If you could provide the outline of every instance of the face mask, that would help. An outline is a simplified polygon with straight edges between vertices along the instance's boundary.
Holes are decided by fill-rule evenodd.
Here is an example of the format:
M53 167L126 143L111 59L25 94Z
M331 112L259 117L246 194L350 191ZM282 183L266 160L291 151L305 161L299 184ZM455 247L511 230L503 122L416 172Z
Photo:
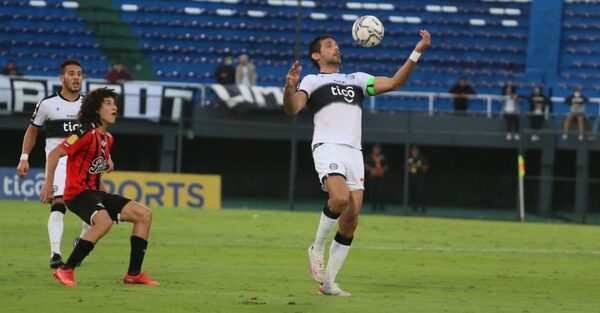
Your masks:
M581 93L579 92L575 92L574 95L576 97L580 97L581 95Z
M224 64L229 65L233 64L232 63L232 61L230 60L226 60L225 59Z

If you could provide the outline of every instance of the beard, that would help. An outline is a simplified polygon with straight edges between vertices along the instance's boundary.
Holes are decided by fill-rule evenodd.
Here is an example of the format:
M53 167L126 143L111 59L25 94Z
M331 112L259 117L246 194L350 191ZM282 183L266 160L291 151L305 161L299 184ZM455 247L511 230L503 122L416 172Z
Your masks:
M69 92L74 93L76 93L80 92L81 88L81 85L79 85L76 87L66 86L66 88Z

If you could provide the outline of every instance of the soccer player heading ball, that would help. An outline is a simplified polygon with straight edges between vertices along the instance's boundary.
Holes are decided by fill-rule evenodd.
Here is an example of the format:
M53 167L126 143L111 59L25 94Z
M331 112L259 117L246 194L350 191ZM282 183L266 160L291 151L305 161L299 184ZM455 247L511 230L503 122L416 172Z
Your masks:
M309 56L312 62L319 70L319 74L308 74L299 82L302 68L297 60L287 74L284 95L284 108L287 114L293 115L299 112L304 106L308 106L314 115L314 128L312 150L315 167L324 191L328 192L329 198L322 212L314 243L308 248L308 252L312 277L319 283L319 292L325 295L350 296L349 292L342 290L335 282L336 276L347 256L358 222L358 216L361 210L363 198L364 164L361 149L361 125L363 99L368 96L373 96L397 89L405 83L421 55L430 45L431 37L428 31L420 30L421 39L408 59L397 71L393 77L374 76L360 72L345 74L340 73L341 55L337 42L330 36L319 36L312 41L309 48ZM325 240L336 224L340 225L330 248L328 262L325 269L324 261Z
M124 278L125 284L159 285L140 271L147 246L147 242L152 220L152 213L150 209L135 201L116 195L106 193L102 183L102 174L108 169L107 162L113 143L113 137L106 129L115 122L117 115L117 94L110 89L102 88L90 92L84 99L77 117L81 127L64 140L48 154L46 166L46 181L41 190L40 199L44 203L52 198L54 173L60 158L68 154L67 175L64 197L67 208L91 226L78 242L66 263L54 271L54 277L66 286L77 286L73 274L74 268L89 254L97 243L110 229L114 222L128 221L134 224L130 240L131 250L129 268Z

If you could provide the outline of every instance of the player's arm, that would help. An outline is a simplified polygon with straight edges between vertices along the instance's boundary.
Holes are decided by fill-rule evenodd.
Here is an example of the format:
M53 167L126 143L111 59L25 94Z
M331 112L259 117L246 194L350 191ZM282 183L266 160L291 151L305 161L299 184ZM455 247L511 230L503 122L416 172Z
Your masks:
M288 73L286 77L286 83L284 89L284 108L285 112L289 115L294 115L297 113L305 106L308 99L308 95L302 91L296 91L296 86L299 81L302 68L297 60L291 68Z
M45 203L51 201L54 193L53 184L54 177L57 166L60 158L67 155L67 151L59 145L49 153L47 158L46 167L46 179L44 184L40 193L40 201Z
M419 56L428 48L431 43L431 36L427 30L420 30L421 39L416 45L413 53L401 67L397 71L393 77L386 77L382 76L378 77L374 80L373 88L374 94L370 95L375 95L395 90L402 86L409 77L416 65Z
M19 163L17 167L17 175L24 178L29 168L28 156L33 149L35 145L37 138L39 130L35 125L30 124L27 129L24 136L22 147L22 152Z

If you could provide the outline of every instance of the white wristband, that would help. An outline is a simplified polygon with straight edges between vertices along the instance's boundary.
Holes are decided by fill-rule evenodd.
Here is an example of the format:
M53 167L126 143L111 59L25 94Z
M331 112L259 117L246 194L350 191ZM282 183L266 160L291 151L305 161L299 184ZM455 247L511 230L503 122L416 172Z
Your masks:
M22 155L21 153L20 160L24 161L28 161L28 158L29 154L23 153Z
M409 57L409 59L416 63L419 59L421 55L422 54L418 52L413 50L413 51Z

